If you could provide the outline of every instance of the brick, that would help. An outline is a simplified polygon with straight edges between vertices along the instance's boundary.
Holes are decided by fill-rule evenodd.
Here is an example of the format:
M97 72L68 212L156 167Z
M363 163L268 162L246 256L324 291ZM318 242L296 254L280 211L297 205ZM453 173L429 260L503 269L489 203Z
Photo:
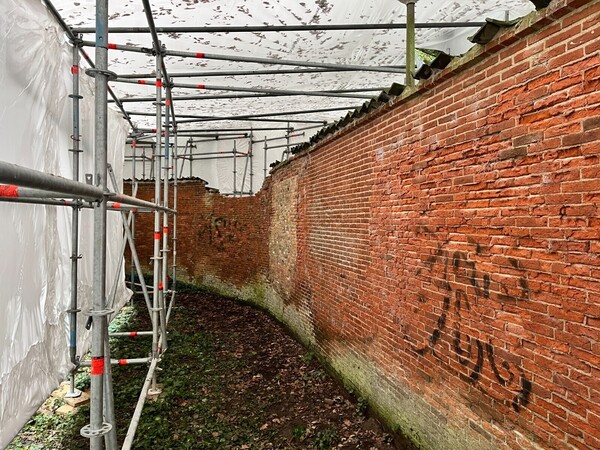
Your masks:
M598 117L591 117L588 119L584 120L583 125L583 131L589 131L595 129L600 128L600 116Z
M543 139L545 133L541 132L535 132L537 133L532 133L517 137L517 138L513 139L513 146L516 147L524 146L531 143L538 142Z
M581 24L575 29L567 29L548 37L544 42L546 49L560 43L571 40L573 36L577 36L581 31Z
M600 179L594 179L590 180L586 180L566 183L563 183L562 188L562 192L566 193L575 192L585 192L596 191L600 190Z
M585 54L588 55L594 54L600 51L600 40L596 40L591 43L585 46Z
M525 146L520 146L522 147L513 148L501 151L498 156L499 160L513 159L516 158L523 157L527 155L527 147Z

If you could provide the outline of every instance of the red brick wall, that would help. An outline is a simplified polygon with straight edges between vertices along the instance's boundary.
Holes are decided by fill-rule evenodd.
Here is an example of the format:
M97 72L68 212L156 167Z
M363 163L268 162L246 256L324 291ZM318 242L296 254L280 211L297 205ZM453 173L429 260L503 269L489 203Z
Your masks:
M205 275L209 274L219 279L228 280L238 285L252 281L259 267L264 271L268 263L268 249L264 244L264 237L269 225L268 205L263 194L254 197L242 198L225 197L205 189L205 184L202 180L178 181L177 250L177 264L179 276L186 281L202 283ZM152 266L154 217L152 213L137 213L136 218L136 247L142 264L148 273L152 273ZM137 197L151 201L154 197L154 182L140 182ZM169 205L173 206L173 185L171 181ZM126 184L126 191L130 193L130 187ZM170 220L170 233L174 229ZM172 265L172 255L167 264Z
M600 1L562 0L531 16L484 47L477 47L441 74L377 112L359 120L274 171L268 185L254 198L224 199L191 182L182 189L179 241L183 272L198 281L209 278L266 307L314 346L386 419L428 449L546 448L600 449L600 223L598 205L600 194ZM216 216L240 226L214 240Z

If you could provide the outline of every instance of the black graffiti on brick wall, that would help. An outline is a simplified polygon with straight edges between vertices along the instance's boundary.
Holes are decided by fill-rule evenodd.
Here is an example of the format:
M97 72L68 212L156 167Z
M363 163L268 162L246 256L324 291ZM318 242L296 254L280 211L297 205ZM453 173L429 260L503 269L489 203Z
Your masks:
M224 251L227 245L237 242L239 234L241 231L239 222L235 219L229 219L222 217L213 217L207 224L209 242L211 246L220 251Z
M425 269L418 269L415 278L417 287L423 280L426 284L418 295L418 301L422 303L430 302L429 296L437 294L442 298L441 311L434 320L434 327L423 345L416 345L406 332L404 338L415 353L422 356L429 354L443 361L438 353L448 349L468 374L467 379L474 384L479 384L486 360L496 381L503 387L515 395L510 402L516 412L529 403L532 389L532 384L519 364L505 359L499 364L499 356L489 336L487 340L470 336L465 330L464 315L476 317L475 305L483 306L486 300L494 300L502 303L528 300L529 292L527 278L515 260L510 263L520 275L512 278L514 285L509 286L500 282L494 282L493 290L489 289L492 283L490 275L479 269L477 263L469 258L466 252L448 250L448 242L438 244L435 252L425 263ZM449 345L442 346L442 339L447 339ZM477 246L473 251L480 252Z

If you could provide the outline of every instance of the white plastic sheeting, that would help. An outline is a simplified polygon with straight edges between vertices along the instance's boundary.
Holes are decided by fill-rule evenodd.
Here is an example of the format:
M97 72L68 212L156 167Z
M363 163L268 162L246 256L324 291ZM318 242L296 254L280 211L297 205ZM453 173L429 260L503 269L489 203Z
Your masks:
M358 65L402 65L405 61L405 30L357 30L335 31L190 34L180 33L161 34L160 38L167 49L186 51ZM176 3L171 0L150 0L157 26L218 26L368 23L406 23L406 7L398 0L365 1L361 0L184 0ZM178 78L174 81L192 84L303 90L324 90L390 86L393 82L404 83L404 75L372 72L325 72L317 73L214 77L206 78ZM232 116L245 114L313 109L343 106L352 107L363 104L364 99L295 96L285 97L181 101L174 104L176 113L215 116ZM521 17L533 10L533 4L528 0L416 0L416 22L463 22L482 21L487 17L498 19ZM457 28L453 29L416 29L416 47L434 48L457 54L464 52L472 45L466 40L477 28ZM198 71L281 69L290 67L226 61L166 57L165 62L170 73ZM76 27L94 27L94 0L53 0L55 4L69 25ZM140 0L109 3L110 26L143 27L148 26ZM141 54L110 50L110 69L118 73L149 73L155 69L154 58ZM212 186L227 192L233 185L232 160L203 162L204 169L196 175L208 180L219 180ZM154 91L152 86L112 83L119 97L152 96ZM152 47L150 34L114 34L109 37L110 42ZM215 127L268 126L266 122L228 121L180 125L180 129ZM341 111L280 117L335 121L346 113ZM174 95L224 94L228 91L201 91L173 88ZM128 110L140 112L153 112L152 103L126 103ZM154 118L133 116L140 126L154 128ZM257 176L255 185L262 183L262 156L256 155ZM281 157L274 149L269 156L269 163ZM278 133L268 132L270 138ZM84 39L94 40L91 34Z
M64 207L0 203L0 272L1 276L0 291L0 448L4 448L41 403L71 369L68 353L68 327L66 311L70 305L71 209ZM68 97L71 90L71 51L56 23L39 0L1 0L0 5L0 155L1 160L72 179L71 146L71 101ZM81 221L79 298L81 310L89 310L91 303L93 210L82 210ZM81 123L82 173L93 173L93 129L94 119L92 82L84 74L81 81ZM118 179L122 179L122 161L127 125L117 113L109 111L109 159L113 164ZM108 290L118 266L122 231L120 215L109 212L108 229L109 236L107 262ZM87 316L80 314L78 344L80 354L87 349L89 338L84 326ZM125 287L121 270L116 308L120 307L128 298L130 293Z
M246 194L250 192L255 193L261 188L266 174L270 171L269 165L276 160L282 161L284 149L282 145L286 144L285 131L254 131L254 135L252 147L252 159L245 156L249 149L249 137L243 137L235 140L238 155L235 167L232 160L234 140L213 139L209 142L202 138L194 138L194 160L190 172L190 162L187 156L178 160L178 174L185 178L190 177L199 177L206 181L209 187L215 188L226 195L234 191L234 179L233 172L236 168L236 192L242 191ZM151 173L151 161L146 160L144 169L142 166L143 156L148 157L152 154L149 148L143 149L139 147L135 150L136 160L136 178L149 178ZM289 141L292 146L307 141L317 129L293 132ZM179 137L179 156L185 156L189 151L184 148L190 137ZM132 172L131 161L126 161L124 172L124 178L132 178ZM265 155L263 139L275 137L279 139L268 141L268 148ZM127 156L131 156L132 149L129 145L126 149Z
M402 65L405 58L405 30L367 30L288 32L194 34L177 33L160 34L161 41L168 49L186 51L358 65ZM178 2L167 0L152 0L151 4L157 26L183 26L329 24L352 23L405 23L406 7L398 0L363 1L359 0L308 0L299 2L287 0L189 0ZM282 89L319 90L389 86L394 82L405 82L402 74L367 72L327 72L321 73L214 77L199 79L177 79L186 83ZM176 104L176 113L228 116L258 112L276 112L362 104L364 100L317 97L277 97L273 98L187 101ZM524 15L533 10L533 4L528 0L418 0L416 6L416 22L433 22L482 21L486 16L504 20L507 11L512 19ZM418 29L416 35L417 47L430 47L462 53L472 45L465 39L477 28L457 29ZM286 67L261 64L173 57L166 57L165 62L170 73L189 71L273 69ZM110 50L110 69L118 73L147 73L155 70L154 58L147 55ZM141 0L109 3L110 26L147 26ZM55 4L70 26L91 27L95 25L93 0L68 1L56 0ZM108 40L118 44L133 44L152 47L150 34L112 34ZM119 96L153 96L154 87L112 83ZM339 112L302 116L312 119L336 119L344 114ZM226 93L222 91L204 92L175 88L173 93L179 95ZM127 105L131 110L153 112L152 103ZM152 127L153 118L138 118L140 124ZM239 126L240 122L219 122L218 127L226 124ZM91 33L85 39L94 40Z

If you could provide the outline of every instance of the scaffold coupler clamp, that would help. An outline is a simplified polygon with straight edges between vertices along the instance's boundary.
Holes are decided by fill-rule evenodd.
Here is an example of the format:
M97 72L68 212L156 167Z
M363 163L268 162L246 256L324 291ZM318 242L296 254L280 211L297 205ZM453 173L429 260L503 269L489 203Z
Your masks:
M103 422L102 427L99 429L94 430L91 428L91 424L86 425L81 428L80 432L81 436L89 439L95 437L102 436L108 433L112 430L112 424L105 422Z
M97 316L99 317L104 316L108 316L114 313L114 309L106 308L107 309L99 310L90 310L83 313L89 316L85 326L86 330L90 330L93 322L93 318Z
M70 260L73 261L79 260L83 258L83 255L81 254L77 255L72 255L70 256ZM70 310L66 312L79 312L82 310ZM77 206L80 208L84 205L82 203Z
M113 81L117 79L118 77L116 73L109 70L106 70L94 68L89 68L85 70L85 74L93 78L94 78L99 74L106 76L108 79L108 81Z
M98 310L90 310L85 313L91 317L91 318L96 317L108 316L114 313L115 311L114 309L108 308L104 308L106 309Z

